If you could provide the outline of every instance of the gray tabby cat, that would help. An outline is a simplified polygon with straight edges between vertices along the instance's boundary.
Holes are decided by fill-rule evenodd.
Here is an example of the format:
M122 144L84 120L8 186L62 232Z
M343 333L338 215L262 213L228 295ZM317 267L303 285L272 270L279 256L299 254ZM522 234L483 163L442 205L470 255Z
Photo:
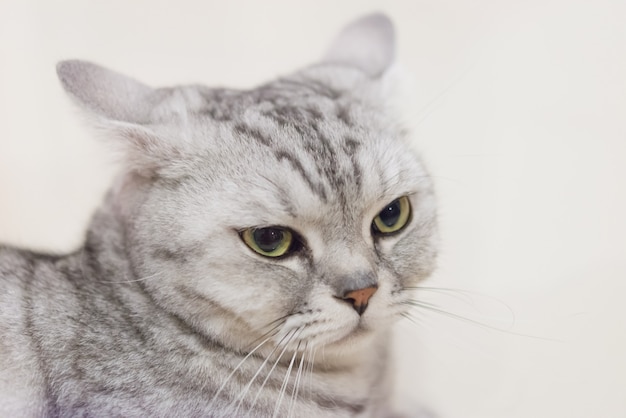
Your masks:
M69 61L60 63L57 71L64 88L105 136L122 144L128 157L125 169L92 220L83 248L64 256L40 254L4 246L0 250L0 416L110 416L267 417L274 416L377 417L389 414L390 325L408 311L412 288L433 271L436 251L436 210L431 180L417 156L410 150L408 132L392 106L394 31L387 17L377 14L360 19L345 28L320 63L249 91L187 86L154 89L122 75L87 62Z

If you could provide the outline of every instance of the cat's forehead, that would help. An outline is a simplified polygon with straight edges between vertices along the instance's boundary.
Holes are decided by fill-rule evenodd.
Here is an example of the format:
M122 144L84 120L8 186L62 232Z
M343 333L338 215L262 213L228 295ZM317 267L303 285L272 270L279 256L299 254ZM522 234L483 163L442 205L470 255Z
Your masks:
M358 73L342 83L308 75L307 70L287 77L283 77L250 90L236 90L198 86L192 87L199 96L200 100L193 98L193 94L189 94L187 102L196 114L207 117L216 122L229 122L236 123L242 119L257 118L268 118L280 125L292 125L298 128L307 128L334 114L343 120L346 124L351 124L346 107L354 107L357 95L351 88L358 81L368 84ZM337 70L341 73L348 70Z
M334 219L345 223L346 218L357 218L372 206L384 204L402 194L414 192L420 167L414 155L407 151L405 133L399 124L391 120L380 104L367 102L361 95L334 87L313 79L282 79L249 92L234 92L222 90L204 91L207 107L199 112L202 123L221 126L213 133L219 137L217 149L212 146L211 160L202 166L204 170L219 171L222 178L229 183L235 182L239 187L228 186L227 190L234 191L231 197L255 212L251 218L262 212L268 216L256 222L280 222L280 214L293 218L314 220L332 214Z

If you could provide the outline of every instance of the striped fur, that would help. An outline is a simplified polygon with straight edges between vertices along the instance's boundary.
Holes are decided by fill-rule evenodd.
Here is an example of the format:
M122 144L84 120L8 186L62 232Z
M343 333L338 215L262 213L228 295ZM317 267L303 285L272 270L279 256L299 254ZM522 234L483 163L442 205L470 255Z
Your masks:
M389 413L389 326L406 310L409 288L429 275L434 267L437 241L435 204L431 179L409 145L410 134L394 109L389 87L393 82L393 31L386 17L376 14L357 21L343 31L323 62L252 90L245 91L189 86L155 89L102 67L79 61L61 63L58 70L62 84L99 130L125 150L128 164L93 219L83 247L70 255L52 256L0 246L0 416L114 416L265 417L278 416L379 417ZM300 252L281 259L267 259L249 250L238 235L243 228L273 225L289 226L303 242ZM413 210L408 226L399 233L382 238L372 236L371 221L384 206L401 196L408 196ZM340 290L367 277L379 286L362 316L338 296Z

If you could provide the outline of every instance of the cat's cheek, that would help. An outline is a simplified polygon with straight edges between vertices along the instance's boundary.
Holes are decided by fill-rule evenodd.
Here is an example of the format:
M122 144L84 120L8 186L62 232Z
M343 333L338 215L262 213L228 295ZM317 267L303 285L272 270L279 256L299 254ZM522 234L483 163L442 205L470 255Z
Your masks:
M436 215L433 211L429 213L421 213L412 219L406 231L396 237L386 240L381 240L377 245L377 250L385 267L393 273L394 279L397 284L404 287L415 285L429 276L435 270L439 241L436 219Z
M427 237L420 237L420 240L403 243L397 246L393 259L394 269L397 273L400 283L404 286L413 286L430 276L436 267L437 251L437 246L435 240L431 236Z

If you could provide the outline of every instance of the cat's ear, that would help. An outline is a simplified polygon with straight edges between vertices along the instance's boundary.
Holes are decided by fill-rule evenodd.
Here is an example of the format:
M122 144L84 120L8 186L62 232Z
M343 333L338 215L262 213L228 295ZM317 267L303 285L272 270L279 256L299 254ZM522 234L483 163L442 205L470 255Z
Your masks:
M163 99L164 93L163 89L154 89L134 79L92 63L78 60L61 61L57 66L57 73L63 87L70 97L85 111L91 125L108 137L116 138L126 154L126 159L133 167L129 167L148 176L179 155L181 151L168 141L163 139L150 125L152 112Z
M323 58L322 63L347 65L356 67L372 77L380 76L393 64L395 57L395 34L393 25L390 19L382 13L375 13L361 18L347 25L335 39Z
M76 60L70 60L57 63L57 73L62 85L67 93L82 107L96 115L115 121L143 124L148 122L149 116L155 101L155 90L142 83L124 75L89 62Z

